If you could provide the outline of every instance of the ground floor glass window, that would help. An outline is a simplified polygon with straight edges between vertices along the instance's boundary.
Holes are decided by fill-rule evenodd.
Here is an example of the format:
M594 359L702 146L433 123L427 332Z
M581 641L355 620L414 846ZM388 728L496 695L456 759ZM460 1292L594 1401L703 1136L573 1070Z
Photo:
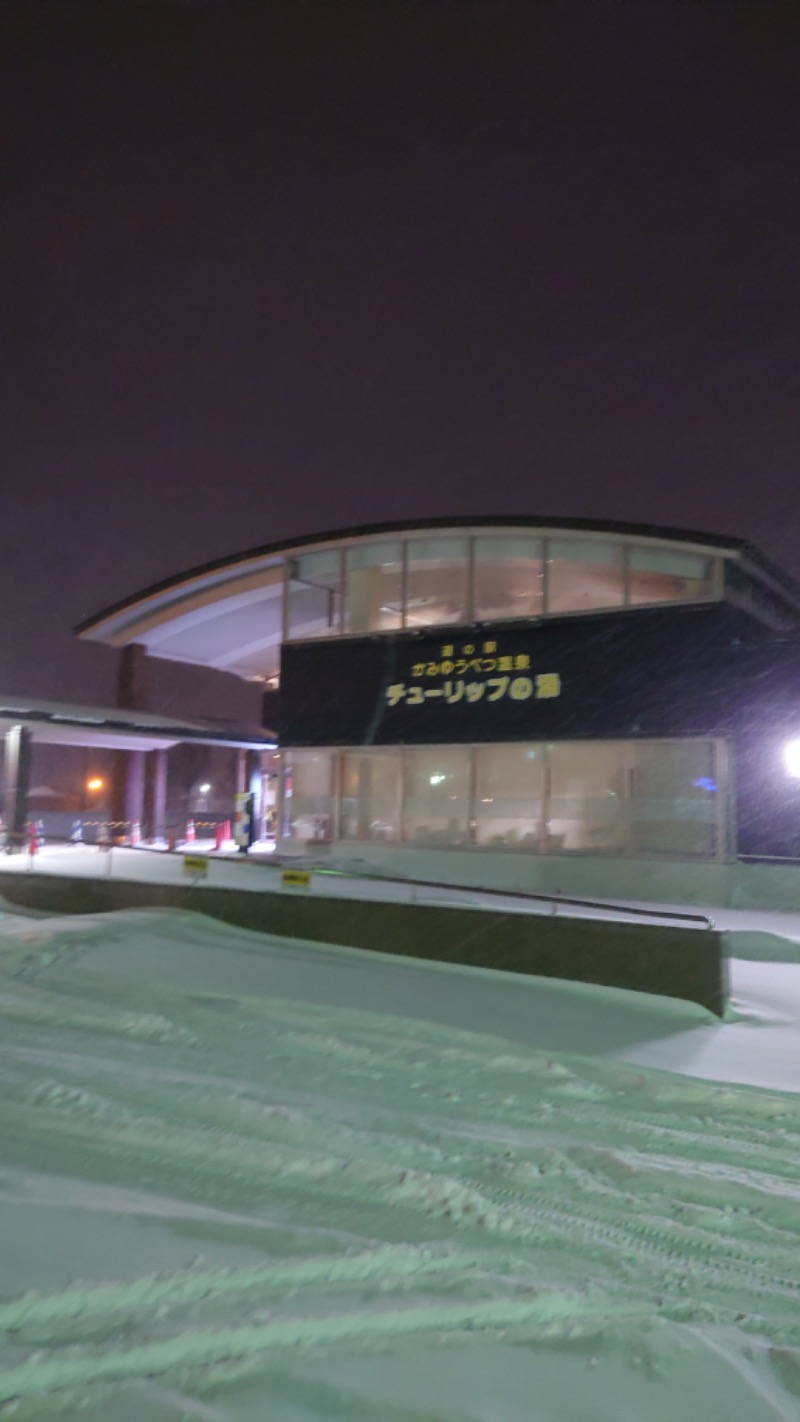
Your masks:
M621 741L556 743L548 746L549 791L547 805L547 848L553 851L570 850L597 853L623 853L627 847L625 744Z
M400 756L394 749L386 751L354 751L342 753L342 766L340 816L340 838L348 840L396 842L400 837L401 782L402 766Z
M724 745L707 738L664 741L624 740L489 744L472 746L404 746L339 750L288 750L283 753L283 835L296 840L401 843L431 847L464 846L549 853L628 854L710 859L724 856L728 841L729 806Z
M470 748L466 746L410 747L403 752L404 802L403 809L403 836L408 842L438 845L457 845L468 843L470 765L471 761Z
M501 744L475 747L475 785L472 817L475 843L493 848L514 847L537 850L542 847L544 828L544 807L545 773L543 747L523 744Z
M719 777L713 743L704 740L633 744L629 749L632 838L635 851L646 853L658 853L713 857L718 852L719 824Z
M282 813L282 832L285 837L303 841L328 841L333 837L335 806L334 785L336 752L325 749L287 751L283 755Z

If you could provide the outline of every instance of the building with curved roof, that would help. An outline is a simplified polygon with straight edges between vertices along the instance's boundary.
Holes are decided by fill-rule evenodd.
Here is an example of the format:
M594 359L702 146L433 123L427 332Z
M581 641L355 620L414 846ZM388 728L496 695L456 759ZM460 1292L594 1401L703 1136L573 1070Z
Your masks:
M282 641L320 635L321 623L333 634L347 635L477 621L529 619L559 613L685 601L718 594L708 581L713 575L726 583L729 596L738 583L797 610L800 587L747 542L700 533L619 523L487 517L456 520L431 519L412 525L397 522L343 530L261 546L190 570L141 591L87 619L76 630L78 637L119 647L138 642L153 656L208 666L267 683L278 676ZM387 594L372 610L358 608L358 584ZM447 587L448 606L437 600Z
M787 773L786 746L800 730L800 585L747 542L708 534L619 523L490 517L376 525L263 546L175 576L99 613L76 629L81 638L232 672L274 692L269 718L281 742L280 834L284 843L341 846L377 861L394 852L478 851L506 855L727 861L738 854L794 856L800 844L793 778Z

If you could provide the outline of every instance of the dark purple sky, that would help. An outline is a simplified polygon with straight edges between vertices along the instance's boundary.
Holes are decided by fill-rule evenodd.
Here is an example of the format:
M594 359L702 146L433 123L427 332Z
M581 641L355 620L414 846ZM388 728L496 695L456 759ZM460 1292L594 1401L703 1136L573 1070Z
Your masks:
M800 575L800 197L800 6L764 0L633 0L629 3L441 0L151 0L13 0L0 6L2 309L0 380L4 472L0 544L0 689L90 700L106 698L111 658L70 638L74 622L152 581L227 552L328 526L456 512L594 516L678 524L749 536Z

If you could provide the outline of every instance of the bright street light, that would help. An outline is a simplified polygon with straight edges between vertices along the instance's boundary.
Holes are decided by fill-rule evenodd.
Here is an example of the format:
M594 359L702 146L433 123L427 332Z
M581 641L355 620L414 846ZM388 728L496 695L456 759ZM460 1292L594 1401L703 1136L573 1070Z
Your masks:
M784 748L784 762L787 770L790 775L796 778L800 778L800 739L794 739L786 744Z
M92 777L86 783L86 788L90 791L101 791L104 787L104 782L102 778L98 777Z

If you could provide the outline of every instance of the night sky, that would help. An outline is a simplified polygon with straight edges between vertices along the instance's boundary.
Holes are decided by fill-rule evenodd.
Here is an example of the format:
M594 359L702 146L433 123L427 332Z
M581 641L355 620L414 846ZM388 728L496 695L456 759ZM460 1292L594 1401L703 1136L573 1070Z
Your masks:
M70 630L80 619L164 576L257 544L336 526L425 515L498 513L611 518L694 527L750 537L800 576L800 399L800 5L762 0L634 0L630 3L438 0L251 0L15 0L0 7L0 103L2 107L0 408L4 467L0 529L0 692L108 701L113 658L102 649L76 644Z

